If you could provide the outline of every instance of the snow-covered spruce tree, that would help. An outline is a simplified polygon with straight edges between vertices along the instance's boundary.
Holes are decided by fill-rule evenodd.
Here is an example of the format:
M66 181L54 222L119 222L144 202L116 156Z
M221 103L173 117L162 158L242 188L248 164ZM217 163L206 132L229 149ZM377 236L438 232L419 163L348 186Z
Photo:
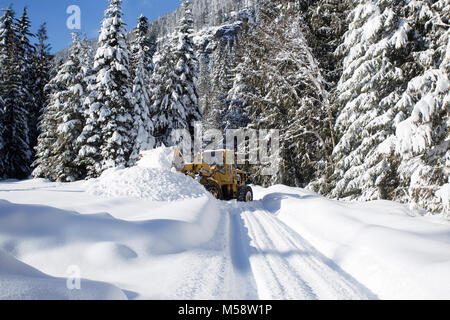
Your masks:
M57 68L59 69L57 73L44 88L45 91L48 95L46 103L39 121L39 132L40 132L35 149L36 153L36 159L33 163L32 167L34 168L32 174L34 178L44 178L56 181L57 177L55 167L55 159L57 155L55 150L55 146L57 138L57 132L58 128L57 117L63 103L61 92L67 89L62 84L62 70L65 64L63 64Z
M29 113L27 108L29 95L24 84L23 69L23 58L20 34L14 18L14 11L10 8L4 10L4 13L0 20L0 95L3 100L3 150L2 154L4 170L3 176L20 179L28 177L30 173L30 161L32 153L29 146L29 130L28 125Z
M85 96L83 102L85 106L83 109L85 113L84 117L87 118L89 117L89 109L94 100L95 96L95 92L96 78L93 68L94 57L92 49L85 35L84 34L80 47L80 63L81 67L87 86L84 96Z
M246 94L243 100L248 104L250 123L249 127L256 129L280 129L281 156L280 173L270 177L259 175L262 166L253 166L252 173L255 182L266 185L276 183L282 183L294 186L305 186L320 173L323 165L323 159L326 159L332 147L329 118L327 93L324 87L324 80L305 38L304 22L298 6L299 1L262 1L260 5L260 23L250 41L244 59L245 68L250 69L250 73L244 72L246 80L245 85L254 90Z
M83 105L82 109L83 113L83 117L85 121L85 128L83 128L83 133L79 136L77 140L77 144L79 147L79 151L86 145L86 136L87 122L90 118L90 109L91 105L95 102L96 96L96 76L94 72L93 67L94 58L92 49L85 35L84 34L80 47L80 56L79 60L82 72L84 76L84 80L86 84L84 95L82 101ZM87 160L80 151L78 157L74 162L77 166L85 170L87 166L86 163Z
M224 120L223 116L227 107L227 96L233 85L233 75L232 71L233 67L232 54L232 44L228 40L224 41L220 41L217 45L217 47L213 54L212 80L210 84L211 88L211 94L209 98L211 105L208 115L204 114L204 118L208 118L208 123L211 128L224 128Z
M92 49L87 39L86 35L84 35L80 45L80 62L82 66L83 72L84 73L86 78L88 78L90 84L94 80L92 67L94 58L93 55Z
M134 138L133 133L133 99L131 87L129 57L129 51L127 46L125 24L122 18L123 14L121 8L122 0L109 0L109 7L106 11L99 38L99 47L96 53L94 63L94 70L96 77L94 88L95 93L93 97L85 127L79 141L83 146L80 151L80 160L87 169L87 178L97 177L105 170L112 167L128 165L132 151Z
M47 96L44 90L51 78L51 58L50 52L51 48L49 44L47 44L48 39L46 27L45 23L40 26L37 32L37 42L35 45L35 51L33 57L33 66L34 70L33 77L33 86L34 104L35 108L31 111L30 120L31 124L30 145L33 149L36 146L39 133L38 123L44 111Z
M393 108L399 99L404 88L404 84L408 79L408 75L402 69L408 61L410 27L407 20L402 15L402 2L360 0L349 16L349 29L345 34L343 43L338 49L338 53L344 56L343 73L336 92L339 115L336 121L336 130L341 138L333 152L335 164L334 172L331 177L331 193L332 197L367 200L392 198L398 183L396 172L399 158L392 154L387 140L395 131L392 119L395 113Z
M326 81L326 88L329 92L334 89L341 76L342 71L341 60L335 54L336 50L341 44L344 34L347 30L346 18L353 6L353 2L348 0L320 0L312 2L310 5L304 4L305 12L305 21L307 24L310 32L306 33L308 43L312 50L314 56L318 62L319 66Z
M211 56L210 47L208 46L204 51L201 47L198 55L199 65L198 82L197 86L198 90L200 107L203 115L202 119L202 123L204 127L209 129L215 126L215 121L211 119L210 112L212 109L212 105L210 97L212 96L211 78L212 74L212 61Z
M29 114L28 124L29 130L29 140L30 148L34 155L34 148L36 145L38 133L37 125L38 126L39 109L36 99L35 81L36 75L35 54L36 48L30 43L30 38L36 36L30 32L31 24L26 6L23 10L23 14L17 23L18 31L20 39L20 45L19 49L22 68L22 79L24 96L26 109L28 110Z
M0 180L6 177L5 169L4 164L4 156L5 152L4 147L5 146L3 138L4 132L4 101L1 95L0 96Z
M173 129L186 129L193 135L195 122L200 121L202 117L199 103L198 92L196 81L197 76L198 62L194 50L194 46L192 40L192 29L193 21L189 2L184 0L183 5L184 13L179 25L178 31L174 37L169 39L162 45L159 53L155 58L155 69L152 82L152 106L151 110L154 127L154 134L157 145L174 145L178 141L173 141L171 134Z
M249 111L248 103L249 97L256 90L253 86L252 79L258 79L258 77L254 74L252 69L257 69L257 65L256 62L247 48L248 46L247 41L253 37L252 31L246 27L237 38L237 42L233 50L232 69L231 68L232 82L231 87L225 100L226 104L221 115L223 129L235 129L246 128L249 123L248 115Z
M134 127L133 127L135 139L131 159L137 159L141 151L153 148L154 144L154 139L152 135L153 129L153 125L150 116L150 78L154 68L152 60L154 52L154 44L148 38L148 22L147 18L141 15L139 19L137 28L135 30L135 38L132 44L132 54L133 74L134 78L133 83L133 95L135 100L133 116L134 116Z
M185 112L183 128L189 129L190 133L194 134L194 126L195 122L200 121L202 117L202 113L200 108L197 84L198 66L198 62L196 54L194 50L195 47L192 39L194 21L191 9L191 1L184 0L183 5L184 13L177 31L177 40L175 43L174 52L173 52L176 65L175 71L178 81L177 87L179 87L177 94ZM172 128L181 128L176 125Z
M172 129L189 129L190 127L186 120L186 111L178 93L180 89L178 76L175 69L176 65L175 57L173 54L173 48L177 39L169 36L160 46L154 57L154 72L151 81L150 90L151 98L151 107L150 112L153 125L153 135L155 139L155 146L159 146L164 145L169 146L174 145L179 141L172 141L171 136Z
M449 79L450 63L450 34L449 25L450 9L447 1L437 1L433 3L425 1L411 1L406 6L406 16L410 25L414 26L415 34L421 36L417 45L418 49L414 54L414 60L420 67L421 72L409 82L407 87L396 107L397 111L395 120L396 125L396 150L401 158L400 165L398 169L400 184L394 199L400 201L418 205L430 212L441 212L448 209L448 193L447 198L440 196L438 191L442 189L441 193L449 191L443 188L449 182L450 154L450 85Z
M138 23L135 29L133 30L134 36L131 46L131 64L134 66L138 64L140 60L143 60L144 67L148 77L150 78L154 70L153 57L156 51L156 46L155 39L149 35L149 21L145 16L141 15L138 20Z
M46 173L44 177L54 181L67 182L72 182L81 179L85 176L84 168L80 167L79 163L76 160L81 146L76 142L84 127L84 99L87 86L81 60L81 45L77 34L74 34L70 55L57 74L51 83L57 89L50 95L50 103L48 113L44 114L43 123L43 132L39 141L43 145L38 147L39 151L39 158L38 165L35 176L41 176ZM53 136L52 146L47 146L47 138ZM46 148L50 148L50 152L46 152Z

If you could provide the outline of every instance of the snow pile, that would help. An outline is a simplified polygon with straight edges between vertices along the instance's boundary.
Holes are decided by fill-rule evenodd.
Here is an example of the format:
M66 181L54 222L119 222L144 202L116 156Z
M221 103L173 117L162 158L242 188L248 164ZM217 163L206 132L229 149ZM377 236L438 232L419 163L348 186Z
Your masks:
M67 287L67 280L62 278L56 278L49 276L26 264L21 262L10 255L0 250L0 300L37 300L41 299L54 300L122 300L126 299L125 294L118 288L110 284L85 280L81 280L82 285L79 290L69 290Z
M193 179L177 172L147 168L137 166L130 168L113 168L106 171L97 180L93 181L87 192L92 195L110 198L129 198L148 199L154 201L174 201L184 199L197 198L208 195L205 188Z
M388 201L377 201L365 203L344 203L326 199L306 190L281 186L275 186L268 189L258 190L257 196L261 197L265 209L274 214L320 251L382 299L449 299L450 293L450 274L450 224L441 217L432 217L412 216L408 206Z
M93 181L87 191L90 195L112 198L121 198L126 197L131 198L146 199L154 201L174 201L182 199L189 199L202 197L208 195L203 186L190 177L188 177L178 172L172 167L174 162L174 148L159 147L153 150L142 152L143 157L138 163L136 167L128 168L113 168L104 172L100 178Z
M137 164L139 167L157 169L171 171L172 169L172 164L174 160L174 148L159 147L155 149L147 151L142 152L143 157Z

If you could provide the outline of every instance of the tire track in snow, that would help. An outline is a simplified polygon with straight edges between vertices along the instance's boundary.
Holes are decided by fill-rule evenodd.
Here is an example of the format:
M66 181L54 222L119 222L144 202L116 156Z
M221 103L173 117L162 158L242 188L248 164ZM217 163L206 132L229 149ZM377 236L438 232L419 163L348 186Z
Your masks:
M241 299L253 300L258 299L257 289L249 260L249 251L248 253L249 245L245 243L249 243L248 234L243 230L239 215L235 214L232 212L228 212L229 224L229 255L230 255L233 268L233 279L235 296L237 296Z
M300 277L298 277L296 273L283 257L281 252L276 249L276 245L270 237L260 236L267 232L258 219L254 219L250 216L258 213L255 212L244 212L243 218L248 228L252 242L253 248L250 260L258 287L259 299L317 299L310 286Z
M255 202L251 204L228 204L230 219L235 222L231 224L230 237L234 238L233 233L237 229L242 233L247 233L249 239L239 239L241 246L245 249L247 257L241 252L239 256L241 260L248 260L260 299L372 299L377 297L342 270L333 262L320 253L297 233L272 214L264 210L260 202ZM242 250L235 244L231 246L231 251Z

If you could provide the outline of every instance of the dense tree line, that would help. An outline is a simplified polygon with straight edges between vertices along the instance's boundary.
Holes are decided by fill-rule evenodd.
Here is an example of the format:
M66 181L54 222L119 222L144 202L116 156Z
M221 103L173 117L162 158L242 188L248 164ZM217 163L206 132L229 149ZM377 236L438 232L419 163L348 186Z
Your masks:
M31 172L31 165L35 155L33 148L37 145L38 122L45 104L44 84L48 82L50 75L50 57L45 24L39 28L37 35L31 34L30 29L31 25L26 7L20 18L16 18L12 8L4 9L0 22L0 152L0 178L27 178ZM31 38L36 38L36 44L31 43Z
M25 13L21 20L14 20L11 9L1 19L0 58L6 67L1 70L0 121L8 125L0 125L0 150L6 150L0 158L0 171L5 176L26 177L33 157L31 149L36 138L36 119L41 119L34 176L64 181L96 177L110 167L134 165L141 150L160 145L173 145L179 140L171 135L172 129L186 129L193 134L196 121L201 121L209 128L228 129L241 128L280 131L281 152L276 162L279 166L278 174L267 176L261 174L264 164L247 166L255 183L269 185L277 183L310 188L331 198L354 200L388 199L414 204L433 213L448 209L450 153L449 92L449 6L446 0L405 1L333 0L191 1L185 1L179 10L151 24L142 16L130 37L125 30L120 0L110 0L94 56L87 42L75 36L68 59L58 67L58 73L49 81L35 74L48 74L49 66L44 60L47 52L45 31L36 46L29 45L29 22ZM195 39L195 29L232 22L236 35L214 35L205 49L200 50ZM40 115L44 99L47 92L44 116Z
M100 176L105 170L115 167L126 167L135 165L141 151L160 145L172 145L177 141L172 141L171 134L173 129L187 129L193 133L194 122L201 120L201 114L197 90L197 60L192 42L192 30L193 20L189 2L183 2L184 13L179 22L178 30L157 48L154 38L150 36L148 20L143 16L139 17L137 26L129 37L123 19L122 0L110 0L108 8L105 13L98 42L98 47L93 58L86 41L81 42L76 34L67 60L58 68L58 72L46 87L49 94L48 102L41 123L41 133L38 140L38 158L35 162L33 176L67 182Z
M280 130L281 153L279 176L260 176L260 166L249 166L254 181L266 185L277 183L310 188L332 198L355 200L389 199L413 204L432 212L448 211L450 153L449 112L449 7L447 1L333 1L272 0L260 1L256 25L241 32L231 54L224 55L222 46L217 53L226 57L213 64L210 78L219 77L226 80L224 85L212 86L212 97L227 97L224 103L215 102L205 114L206 122L219 118L215 126L229 128L242 127ZM227 90L228 78L220 75L229 73L228 66L233 66L231 89Z

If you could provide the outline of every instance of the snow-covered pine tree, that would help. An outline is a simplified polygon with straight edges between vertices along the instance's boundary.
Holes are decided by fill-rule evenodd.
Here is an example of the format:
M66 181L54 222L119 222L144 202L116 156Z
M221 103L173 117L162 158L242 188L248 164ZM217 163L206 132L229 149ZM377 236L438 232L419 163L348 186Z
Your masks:
M200 121L202 117L199 103L198 92L196 81L197 75L198 61L194 51L194 47L192 39L192 29L193 21L189 1L183 1L184 13L179 25L177 34L169 39L162 45L159 53L155 58L155 69L152 84L152 106L151 111L155 130L154 133L157 145L174 145L179 141L173 141L171 134L173 129L186 129L193 135L195 122Z
M54 140L51 149L51 155L50 159L41 159L41 163L46 162L52 167L46 169L52 173L46 177L52 180L63 182L72 182L80 179L85 176L85 171L76 160L81 146L77 144L77 140L81 133L84 127L84 97L87 86L80 59L81 55L81 46L78 35L74 34L70 55L56 76L53 80L58 90L52 94L50 100L59 102L54 107L49 114L53 119L45 119L49 122L52 122L57 126L51 129L56 130L54 133L48 132L44 134L44 137L54 134Z
M17 21L17 25L20 42L19 52L22 68L22 88L24 96L25 106L29 113L28 125L29 129L29 144L33 154L38 132L37 128L38 122L38 107L36 102L35 89L34 83L35 79L36 66L34 64L35 49L29 39L35 36L30 32L31 24L28 14L27 7L24 7L22 17Z
M148 77L150 78L154 70L153 57L156 51L156 46L155 39L149 35L149 22L147 18L142 14L138 19L138 23L136 27L133 31L134 37L131 46L131 57L130 59L133 66L137 65L139 60L144 60L144 66Z
M294 186L306 186L321 170L323 159L327 158L332 145L330 132L328 94L324 87L324 79L308 45L304 34L303 21L298 1L262 1L260 5L260 23L253 36L246 40L248 44L243 65L250 72L243 72L245 85L253 90L246 94L243 100L248 104L249 116L251 123L249 127L256 129L280 129L281 167L277 176L261 176L260 171L264 166L252 166L252 173L255 182L266 185L276 183L282 183Z
M23 89L26 108L28 111L29 144L32 151L32 156L31 161L34 161L34 148L37 142L38 132L38 126L40 111L40 107L38 102L39 94L36 90L35 82L38 75L36 74L37 68L35 62L36 48L31 44L30 39L36 36L30 32L31 24L28 14L28 8L24 7L22 17L17 21L20 40L20 58L22 62L22 77Z
M54 181L67 182L71 182L80 179L84 177L84 168L80 167L76 161L80 147L77 143L77 139L83 130L84 122L83 101L87 86L86 80L81 61L82 53L81 45L77 34L73 34L73 41L68 59L59 69L57 73L47 86L46 90L50 92L48 103L42 118L40 125L41 133L38 139L37 154L37 159L34 164L35 169L33 173L34 177L46 178Z
M47 96L44 89L50 80L51 76L51 58L50 52L51 48L49 44L47 44L48 39L46 27L45 23L40 26L37 32L37 42L35 45L35 51L33 57L33 66L34 70L33 77L33 93L35 101L35 108L31 110L30 121L31 122L30 145L33 149L36 145L39 134L38 123L43 113L45 106Z
M85 105L83 109L85 113L84 117L87 118L89 117L89 109L94 100L95 95L95 91L96 77L93 68L93 64L94 58L93 54L92 49L87 39L86 35L84 35L80 46L80 63L87 87L84 95L85 97L83 101Z
M87 82L92 83L94 83L95 77L93 77L93 72L92 67L94 58L91 46L88 41L86 35L83 35L83 39L81 40L80 49L80 62L82 66L83 72L88 80Z
M336 121L336 130L341 138L333 152L335 164L334 172L331 178L332 197L366 200L379 199L388 199L392 197L398 183L396 175L397 157L393 156L385 140L393 134L395 130L392 118L396 111L392 108L400 98L408 75L402 69L407 60L411 27L402 16L402 2L360 0L349 16L349 29L344 36L344 42L338 49L338 53L344 56L343 73L336 91L339 115Z
M82 133L78 138L76 143L79 149L78 157L74 161L75 165L85 171L87 177L87 168L89 164L95 166L96 163L94 159L86 157L85 151L81 152L81 150L87 145L86 139L89 132L88 122L91 121L90 114L90 106L94 103L96 95L96 76L93 69L93 63L94 59L92 49L85 35L84 34L80 47L80 59L79 59L86 86L82 102L84 107L82 107L84 122L85 126Z
M29 146L29 130L28 125L29 113L27 108L29 95L24 85L23 68L23 56L21 51L22 45L19 31L15 22L13 9L4 9L4 13L0 20L0 95L3 99L3 150L2 154L4 170L4 176L11 178L15 178L20 179L28 177L30 173L30 161L32 153Z
M193 41L193 28L194 22L191 7L191 2L187 0L183 0L183 5L184 13L177 31L177 41L174 48L174 58L176 63L175 72L179 82L179 92L177 92L179 98L185 112L184 120L191 134L193 134L195 122L200 121L202 117L199 101L197 84L198 66L198 62ZM174 128L178 128L175 124Z
M247 50L247 41L253 36L249 29L244 29L237 39L237 42L233 50L233 66L231 70L232 80L232 84L230 89L227 94L225 107L221 114L222 122L222 126L225 130L230 129L235 129L246 128L249 123L248 115L249 111L247 99L253 93L255 89L252 85L253 73L250 66L253 66L256 70L256 64L249 50Z
M132 53L131 59L133 67L133 95L135 100L133 116L134 120L133 135L135 136L133 150L131 157L132 161L136 161L139 157L140 151L150 149L154 147L154 139L152 135L153 129L153 125L150 116L150 78L154 68L152 60L154 52L154 44L148 39L148 22L147 18L141 15L139 19L137 27L135 30L135 37L131 47Z
M211 105L208 114L204 114L204 118L207 118L207 120L209 127L218 129L224 127L223 116L225 112L228 92L231 90L233 82L233 75L232 71L233 67L232 54L232 43L227 40L218 42L217 47L214 52L212 61L213 65L212 72L212 80L209 85L211 86L211 94L209 97Z
M4 156L5 152L4 148L5 144L3 139L4 131L4 101L1 95L0 96L0 180L5 178L6 176L4 164Z
M95 55L94 70L96 77L94 88L95 93L90 107L89 114L83 133L80 137L80 142L84 145L80 151L80 160L87 167L87 178L97 177L106 169L117 166L128 166L133 146L133 100L130 76L129 51L127 46L125 24L122 18L121 0L109 0L109 7L106 11L99 38L99 47Z
M169 108L174 102L171 92L176 89L173 85L175 82L174 57L171 53L171 48L170 41L173 39L167 39L164 43L160 44L159 48L155 55L153 60L154 64L154 72L151 81L150 92L152 105L150 111L154 128L153 129L153 134L156 146L165 145L169 145L169 140L167 131L168 127L169 113Z
M310 32L306 33L308 43L312 50L314 56L318 62L323 75L326 80L326 89L331 92L335 87L341 76L342 71L341 60L335 54L336 49L341 43L348 26L346 22L346 18L353 6L353 2L346 0L320 0L318 1L305 1L305 21L307 24Z
M39 132L40 132L35 149L36 153L36 159L31 166L34 168L32 174L34 178L43 178L55 181L57 177L54 160L57 155L55 151L55 146L57 138L58 124L56 119L63 103L61 92L65 90L62 84L61 74L60 73L64 66L62 63L58 68L58 72L49 82L44 88L44 90L48 95L39 123Z
M419 74L411 80L396 107L397 111L395 120L396 125L396 150L401 158L400 165L398 169L400 184L394 199L413 204L425 209L429 212L441 212L448 209L448 203L443 203L445 198L439 199L438 191L449 182L450 160L450 86L449 78L450 66L450 34L449 25L450 9L447 1L441 0L436 2L422 1L410 1L405 5L406 17L410 25L414 26L415 34L417 38L414 55L414 61L420 70Z
M200 50L198 53L199 66L198 81L198 85L199 103L203 114L202 121L204 127L209 129L214 126L214 121L210 119L210 112L212 108L211 100L212 92L211 84L212 68L210 46L209 46L204 50Z

